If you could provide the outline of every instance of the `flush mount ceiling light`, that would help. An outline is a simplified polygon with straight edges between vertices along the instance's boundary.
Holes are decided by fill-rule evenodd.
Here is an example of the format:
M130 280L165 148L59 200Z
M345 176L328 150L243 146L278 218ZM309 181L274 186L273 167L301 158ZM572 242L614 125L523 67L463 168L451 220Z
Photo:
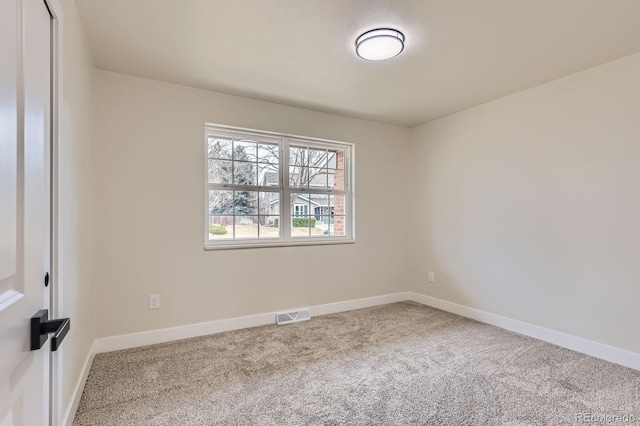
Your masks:
M389 59L398 55L403 51L405 39L404 34L397 30L388 28L380 28L365 32L356 39L356 52L358 56L366 60L377 61Z

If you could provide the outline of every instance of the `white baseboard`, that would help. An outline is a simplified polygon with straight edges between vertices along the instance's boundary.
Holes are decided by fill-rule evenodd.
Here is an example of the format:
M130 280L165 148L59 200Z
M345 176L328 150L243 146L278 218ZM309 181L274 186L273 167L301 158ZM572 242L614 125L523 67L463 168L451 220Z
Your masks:
M95 353L101 353L155 344L235 330L271 324L275 324L276 312L273 312L201 323L129 334L96 339L95 344ZM390 294L308 307L312 316L317 316L392 303L410 299L412 292Z
M554 344L569 349L635 369L640 371L640 354L535 325L429 296L410 291L319 305L309 307L312 317L317 316L409 300L449 312ZM275 311L261 314L149 331L96 339L93 349L95 353L102 353L212 334L275 323Z
M252 327L260 326L275 323L275 313L266 313L254 315L234 318L161 329L96 339L96 353L101 353L144 346L189 338Z
M95 351L96 344L94 340L94 343L91 347L84 364L81 376L79 378L74 388L71 404L65 413L62 424L65 426L72 426L80 401L96 352Z
M404 301L411 300L412 292L402 292L391 294L371 297L351 300L320 305L313 306L309 308L312 316L318 316L364 308L399 302Z
M410 300L429 306L495 326L541 340L569 349L627 367L640 370L640 354L593 341L572 335L484 311L414 292L410 292Z

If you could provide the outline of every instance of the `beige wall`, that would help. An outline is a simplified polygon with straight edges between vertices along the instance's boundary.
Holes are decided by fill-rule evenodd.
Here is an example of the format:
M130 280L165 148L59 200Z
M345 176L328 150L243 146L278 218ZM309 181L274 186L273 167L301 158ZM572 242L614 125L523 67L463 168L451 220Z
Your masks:
M413 289L422 293L640 353L637 326L640 322L640 143L640 53L608 64L414 128L411 154L414 162L415 208L420 225L414 228ZM436 284L427 283L427 270L436 272Z
M398 207L407 199L409 192L395 182L406 182L408 175L406 165L410 130L406 129L116 74L96 70L98 188L97 221L98 337L109 336L385 294L406 290L408 271L407 219L400 220ZM356 143L356 244L347 245L208 251L203 251L204 173L204 122L210 122ZM148 294L161 294L161 310L148 310Z
M66 414L71 405L75 387L83 371L83 367L95 338L94 246L95 224L95 153L93 111L94 98L93 87L93 60L73 0L61 0L62 9L61 52L60 65L62 76L59 98L59 201L59 270L61 295L60 316L72 318L71 329L62 346L62 361L64 373L62 377L62 415Z
M403 291L408 289L640 353L640 342L630 338L640 315L633 305L640 295L640 273L634 263L640 248L640 191L636 190L640 177L640 125L640 55L635 55L417 127L411 130L100 71L95 72L97 134L97 221L98 337L103 337ZM357 244L353 245L214 251L203 251L203 123L211 122L356 143ZM146 299L150 293L160 293L162 309L149 312ZM427 284L427 270L436 272L436 284Z

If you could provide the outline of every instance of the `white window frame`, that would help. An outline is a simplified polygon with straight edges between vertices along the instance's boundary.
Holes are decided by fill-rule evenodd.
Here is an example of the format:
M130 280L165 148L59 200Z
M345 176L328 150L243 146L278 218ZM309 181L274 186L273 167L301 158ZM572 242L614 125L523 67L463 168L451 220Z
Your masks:
M355 243L355 202L354 173L355 145L350 143L236 127L209 123L205 123L204 152L204 249L208 250L311 245L346 244ZM209 193L211 189L275 192L280 193L279 238L263 239L254 238L209 240ZM239 138L249 137L259 142L272 143L278 141L280 148L279 169L279 186L273 186L252 185L212 184L208 182L208 137ZM304 144L312 148L339 149L344 151L344 190L308 188L289 188L289 146L292 142L295 145ZM345 236L325 236L291 237L292 213L290 209L291 197L293 193L341 195L345 195Z

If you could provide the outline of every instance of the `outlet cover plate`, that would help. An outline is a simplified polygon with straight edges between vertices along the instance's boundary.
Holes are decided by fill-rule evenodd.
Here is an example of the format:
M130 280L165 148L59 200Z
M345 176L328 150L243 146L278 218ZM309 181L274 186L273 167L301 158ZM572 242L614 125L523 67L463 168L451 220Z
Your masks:
M149 295L149 309L151 310L160 308L160 296L157 294L151 294L153 295Z

